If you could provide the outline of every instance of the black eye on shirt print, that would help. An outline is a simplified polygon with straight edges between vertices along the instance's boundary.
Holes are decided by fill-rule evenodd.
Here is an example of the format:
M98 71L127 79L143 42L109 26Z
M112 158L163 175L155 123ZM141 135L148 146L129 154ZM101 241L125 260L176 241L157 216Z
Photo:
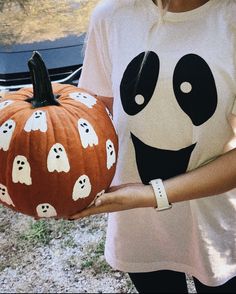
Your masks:
M189 117L194 125L198 126L202 124L208 120L214 113L216 109L217 105L217 91L214 78L210 68L204 59L197 55L193 54L189 54L182 57L177 64L174 71L173 78L173 86L175 95L178 103L181 108Z
M210 68L204 59L195 54L187 54L178 61L173 72L173 88L176 100L179 106L190 119L195 126L200 126L213 116L217 106L217 92L214 78ZM124 72L120 86L120 93L122 105L124 110L128 115L133 116L139 113L145 108L152 98L158 82L160 67L160 61L158 55L152 51L147 52L143 52L136 56L128 65ZM177 175L186 172L191 155L197 143L195 143L177 150L162 149L148 145L137 137L138 134L134 135L131 130L131 137L135 151L137 166L141 180L144 184L148 184L150 180L158 178L166 179ZM142 135L144 130L140 130Z
M151 51L147 52L144 52L135 57L129 64L126 69L123 76L120 87L120 91L122 103L124 109L127 114L131 115L135 115L145 108L148 103L152 97L155 90L158 79L159 73L160 64L159 59L156 53Z
M195 126L199 126L208 120L215 112L217 105L217 92L214 78L210 68L204 59L195 54L187 54L181 58L174 69L173 78L173 87L176 99L181 108L189 117ZM144 109L153 96L158 80L160 65L159 57L155 52L150 51L148 52L142 52L131 61L127 67L123 75L120 87L120 91L121 99L124 111L130 115L135 115Z

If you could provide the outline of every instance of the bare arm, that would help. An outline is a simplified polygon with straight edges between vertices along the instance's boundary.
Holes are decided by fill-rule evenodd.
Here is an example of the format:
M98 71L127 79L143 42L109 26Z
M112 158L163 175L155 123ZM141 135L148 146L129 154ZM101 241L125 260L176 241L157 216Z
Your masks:
M231 189L236 187L236 149L234 149L222 155L213 161L205 165L194 170L173 178L166 180L164 183L170 203L171 201L172 203L186 200L195 199L208 196L211 196L225 192Z
M179 176L166 180L164 184L169 198L170 202L177 202L187 200L195 199L220 194L230 190L236 187L236 149L232 149L211 162L203 166ZM230 114L229 118L229 122L236 133L236 116ZM226 150L230 149L227 146Z

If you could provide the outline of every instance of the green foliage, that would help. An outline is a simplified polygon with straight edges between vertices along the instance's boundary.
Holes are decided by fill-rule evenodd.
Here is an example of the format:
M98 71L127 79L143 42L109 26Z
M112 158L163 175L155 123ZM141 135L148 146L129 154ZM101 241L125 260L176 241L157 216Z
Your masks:
M28 242L29 244L36 245L45 245L49 244L50 241L54 239L59 239L64 236L70 233L70 232L74 225L74 223L63 220L50 220L42 219L35 221L31 221L30 226L26 231L19 235L19 240Z
M104 258L104 251L105 243L104 239L103 239L94 246L91 246L86 252L86 256L83 260L81 264L81 268L82 270L87 269L93 269L93 271L97 274L103 273L111 271L111 269L109 265L107 263Z
M75 241L73 237L72 236L69 238L65 239L61 245L62 248L76 248L78 245Z
M40 221L32 222L29 229L30 230L28 230L19 236L20 240L28 241L29 242L33 244L37 244L37 243L45 245L49 243L51 239L51 230L48 222L44 220L38 220Z

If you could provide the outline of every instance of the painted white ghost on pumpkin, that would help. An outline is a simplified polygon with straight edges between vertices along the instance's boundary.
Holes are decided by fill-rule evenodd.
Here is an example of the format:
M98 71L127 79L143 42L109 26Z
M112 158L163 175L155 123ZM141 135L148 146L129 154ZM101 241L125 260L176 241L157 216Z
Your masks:
M70 168L68 157L66 153L65 149L63 145L59 143L57 143L53 145L50 150L47 159L47 165L49 172L55 172L53 171L62 172L69 172Z
M89 146L97 145L98 143L98 137L94 129L90 123L86 120L82 118L78 120L78 128L82 145L85 149L86 148Z
M32 183L31 172L31 168L29 163L26 157L21 155L17 155L14 160L13 164L12 173L12 181L15 183L20 183L28 185L31 185Z
M97 102L96 98L86 93L80 92L69 93L70 98L71 98L82 103L88 107L88 108L92 108Z
M27 132L35 131L38 130L42 132L46 132L47 130L47 123L46 112L41 110L38 110L34 112L27 121L25 125L24 130Z
M3 202L8 204L9 205L15 206L8 192L8 191L7 187L2 184L0 184L0 200Z
M56 209L50 204L48 203L41 203L43 204L39 204L36 208L36 210L38 217L48 218L49 217L56 217L57 215Z
M9 119L0 126L0 150L3 149L3 151L7 151L9 148L9 147L11 140L13 134L15 129L16 123L11 119Z
M106 147L107 163L107 168L110 169L116 161L116 155L114 145L113 143L109 138L106 142Z
M81 175L76 182L74 186L73 191L72 197L74 201L78 200L80 198L84 198L88 197L90 193L92 188L91 185L89 177L86 175Z
M6 100L0 103L0 110L4 109L5 108L14 102L15 101L10 100Z

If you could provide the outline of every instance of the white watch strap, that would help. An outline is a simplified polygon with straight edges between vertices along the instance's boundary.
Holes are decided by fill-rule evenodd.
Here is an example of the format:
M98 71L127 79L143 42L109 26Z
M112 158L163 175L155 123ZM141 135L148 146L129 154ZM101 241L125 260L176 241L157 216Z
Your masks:
M167 209L169 209L173 206L169 203L168 199L163 183L161 179L153 179L155 180L151 180L150 183L152 185L156 199L157 203L157 207L156 210L159 211Z

